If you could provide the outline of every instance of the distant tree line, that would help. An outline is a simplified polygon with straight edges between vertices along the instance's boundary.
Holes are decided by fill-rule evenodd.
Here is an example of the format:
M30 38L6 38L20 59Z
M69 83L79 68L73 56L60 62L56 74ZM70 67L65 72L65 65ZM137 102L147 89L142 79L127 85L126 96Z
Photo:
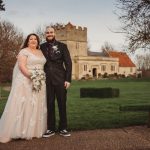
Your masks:
M150 54L149 53L147 54L137 54L135 58L137 60L135 60L137 68L137 69L142 70L150 70Z

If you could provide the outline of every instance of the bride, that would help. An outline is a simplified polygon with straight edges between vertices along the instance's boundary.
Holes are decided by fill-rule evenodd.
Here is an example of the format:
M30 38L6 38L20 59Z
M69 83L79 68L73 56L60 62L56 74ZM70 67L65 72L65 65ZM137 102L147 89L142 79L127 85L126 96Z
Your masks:
M47 128L47 117L46 94L46 89L45 82L44 80L40 82L36 81L36 76L38 72L42 72L43 75L45 75L43 70L46 60L42 53L38 48L39 48L39 37L35 34L34 33L28 35L24 43L23 47L19 53L17 57L17 61L13 71L13 78L11 91L9 96L3 113L0 120L0 142L5 143L10 141L13 139L31 139L34 137L40 138L45 132Z

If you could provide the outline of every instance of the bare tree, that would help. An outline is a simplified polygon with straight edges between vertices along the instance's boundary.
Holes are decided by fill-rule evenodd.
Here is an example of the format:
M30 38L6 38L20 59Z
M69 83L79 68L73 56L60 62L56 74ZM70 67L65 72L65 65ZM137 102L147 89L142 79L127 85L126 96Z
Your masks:
M143 67L143 55L139 55L139 54L135 56L135 62L138 69L141 70Z
M0 0L0 11L5 11L5 7L4 6L6 5L3 4L3 0Z
M145 57L145 66L146 70L150 70L150 54L147 54Z
M145 70L149 70L150 68L150 54L149 53L147 54L142 54L144 55L140 54L137 54L135 57L136 61L135 59L135 62L139 70L144 69Z
M23 41L23 34L17 30L17 29L12 23L5 21L1 21L0 24L0 65L0 81L11 81L12 75L12 70L14 65L16 61L16 55L17 55L21 45Z
M119 18L123 25L120 32L126 34L129 45L128 47L130 52L134 52L138 49L140 49L140 48L145 50L150 49L150 0L116 0L116 6L119 10L121 12L117 13L119 17Z
M111 43L107 42L105 42L103 46L101 48L102 51L113 51L114 49Z
M46 25L43 26L39 25L34 32L39 36L41 42L43 42L45 39L45 31Z
M49 25L56 29L62 28L64 25L63 23L52 23Z

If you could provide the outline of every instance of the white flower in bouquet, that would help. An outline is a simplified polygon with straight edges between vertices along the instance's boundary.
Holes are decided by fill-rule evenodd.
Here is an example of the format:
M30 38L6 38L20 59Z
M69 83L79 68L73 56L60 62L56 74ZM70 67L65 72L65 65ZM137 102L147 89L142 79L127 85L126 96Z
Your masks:
M44 83L46 78L45 79L45 74L43 70L36 68L30 73L32 74L31 77L33 87L32 88L33 91L38 92L42 89L41 88Z

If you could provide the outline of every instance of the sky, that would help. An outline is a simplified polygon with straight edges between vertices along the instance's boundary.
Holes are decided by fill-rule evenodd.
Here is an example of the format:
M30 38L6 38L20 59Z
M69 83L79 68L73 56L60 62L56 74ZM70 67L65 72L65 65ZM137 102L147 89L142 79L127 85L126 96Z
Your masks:
M116 14L114 12L116 9L115 4L117 0L59 0L4 0L6 11L0 13L1 19L7 20L13 23L17 27L26 35L36 30L38 26L48 25L51 23L62 23L66 24L70 22L74 25L83 27L87 27L87 34L90 47L91 51L100 51L101 46L104 45L104 42L110 42L115 49L121 51L123 47L125 39L124 35L112 32L118 30L121 25Z

